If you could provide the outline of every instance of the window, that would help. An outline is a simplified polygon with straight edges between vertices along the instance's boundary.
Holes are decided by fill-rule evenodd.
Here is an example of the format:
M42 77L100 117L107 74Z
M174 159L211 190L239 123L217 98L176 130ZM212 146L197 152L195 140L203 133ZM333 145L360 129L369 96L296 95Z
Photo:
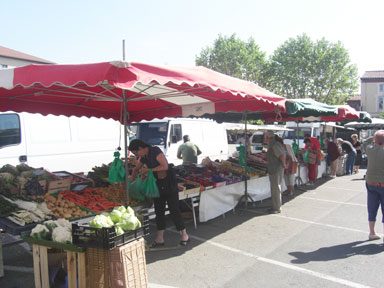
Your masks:
M384 84L382 83L383 84L379 84L379 92L384 93Z
M176 143L181 140L182 140L182 128L181 124L173 124L171 127L171 141L172 143Z
M150 122L146 123L139 123L133 124L129 126L129 139L131 140L135 139L139 139L145 142L150 145L165 145L166 141L168 125L168 122L155 122L151 123Z
M384 110L384 96L379 96L378 99L378 112L383 112Z
M13 145L21 143L21 138L20 123L19 116L16 114L3 114L1 115L0 116L0 147L8 146L9 145Z

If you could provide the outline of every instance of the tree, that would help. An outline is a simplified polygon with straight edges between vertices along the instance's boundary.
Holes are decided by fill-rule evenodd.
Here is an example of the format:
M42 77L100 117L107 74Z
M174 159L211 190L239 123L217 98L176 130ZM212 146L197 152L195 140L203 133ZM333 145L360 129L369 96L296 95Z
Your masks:
M264 52L262 52L252 37L246 42L243 41L234 34L229 37L227 37L220 35L214 42L212 47L208 47L202 50L195 60L196 65L204 66L211 69L224 74L246 80L259 83L259 85L263 86L263 73L266 63L266 56Z
M341 104L345 103L349 96L355 93L358 86L357 69L355 65L350 63L350 58L348 52L340 42L334 43L328 42L324 38L314 43L306 34L288 40L275 50L268 64L268 68L264 70L264 79L269 79L265 83L268 88L277 94L290 98L303 98L307 97L330 104Z

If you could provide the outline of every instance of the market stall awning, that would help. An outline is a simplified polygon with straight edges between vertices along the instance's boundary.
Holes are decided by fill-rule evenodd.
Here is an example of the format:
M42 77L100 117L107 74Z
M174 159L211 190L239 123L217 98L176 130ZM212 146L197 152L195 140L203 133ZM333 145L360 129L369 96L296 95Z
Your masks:
M186 68L150 65L137 63L115 62L105 62L103 63L68 65L32 65L11 69L0 70L0 111L10 111L73 116L91 116L116 119L122 121L122 105L124 94L127 98L129 121L150 120L154 118L199 116L221 112L266 111L285 111L284 103L285 99L253 83L222 74L203 67L192 67Z
M285 104L286 110L287 115L294 117L309 117L330 116L334 116L338 115L338 107L319 102L309 98L305 98L303 99L290 99L286 100Z
M300 105L304 102L300 101L297 101L297 103L301 103L293 110L292 105L292 101L296 101L295 99L291 99L286 101L286 106L287 110L279 115L267 112L263 114L265 122L286 122L290 121L301 122L346 122L359 120L361 116L361 112L356 110L348 105L329 105L317 102L317 103L322 104L315 107L313 106L308 107ZM293 115L289 115L289 111L296 114ZM300 110L295 109L298 107L299 107ZM302 100L301 98L296 100ZM336 114L332 114L336 112Z

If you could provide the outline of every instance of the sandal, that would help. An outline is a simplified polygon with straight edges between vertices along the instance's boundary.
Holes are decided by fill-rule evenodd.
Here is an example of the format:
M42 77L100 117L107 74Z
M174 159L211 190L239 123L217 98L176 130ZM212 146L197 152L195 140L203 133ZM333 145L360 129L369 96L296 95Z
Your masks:
M381 237L375 234L371 235L369 235L369 240L379 240L380 238Z
M155 241L151 244L151 246L149 247L154 248L164 247L165 243L163 243L165 242L159 243Z
M179 243L179 245L183 246L187 246L187 245L190 241L189 237L187 240L181 240Z

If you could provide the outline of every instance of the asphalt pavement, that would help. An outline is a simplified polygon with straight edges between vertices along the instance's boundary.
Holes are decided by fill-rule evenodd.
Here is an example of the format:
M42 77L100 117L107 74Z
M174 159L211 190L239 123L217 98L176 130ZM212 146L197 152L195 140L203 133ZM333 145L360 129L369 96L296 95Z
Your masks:
M166 246L176 249L161 251L151 251L146 253L148 274L150 287L307 287L384 287L384 275L382 271L384 265L384 251L383 240L368 241L368 227L366 205L366 191L363 176L366 170L361 170L359 174L338 177L334 179L326 178L318 180L316 186L304 186L305 190L296 190L295 197L283 196L282 214L266 214L270 204L269 200L243 206L205 223L199 223L195 230L191 219L186 222L191 241L187 247L177 247L179 235L171 226L166 232ZM3 247L5 271L5 275L0 281L0 288L33 287L33 274L31 253L25 245ZM377 233L382 237L383 227L381 223L382 213L378 212ZM150 229L154 231L153 222Z

